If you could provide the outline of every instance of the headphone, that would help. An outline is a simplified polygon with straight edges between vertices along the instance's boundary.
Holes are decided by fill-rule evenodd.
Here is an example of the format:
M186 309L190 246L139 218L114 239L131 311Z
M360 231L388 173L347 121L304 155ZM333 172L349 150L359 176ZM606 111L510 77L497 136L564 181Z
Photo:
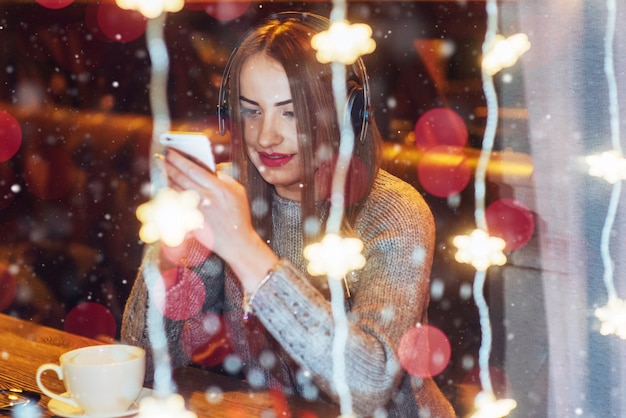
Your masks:
M235 47L228 60L225 67L218 96L217 114L220 134L224 136L226 132L226 125L229 118L228 91L228 86L233 59L239 47L249 34L269 20L278 20L283 22L293 18L318 33L327 30L330 25L330 20L322 16L305 12L282 12L270 16L260 24L247 31ZM361 142L365 142L365 136L372 112L369 84L368 77L365 66L361 58L358 58L352 66L352 71L357 80L349 79L347 89L346 120L349 116L355 135Z

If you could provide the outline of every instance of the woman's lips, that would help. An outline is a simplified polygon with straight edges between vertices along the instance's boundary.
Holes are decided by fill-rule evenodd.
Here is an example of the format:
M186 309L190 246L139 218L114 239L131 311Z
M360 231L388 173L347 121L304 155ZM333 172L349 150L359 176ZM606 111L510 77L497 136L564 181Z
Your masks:
M282 166L286 164L293 158L294 154L266 153L260 151L259 156L261 161L265 166L270 167L278 167Z

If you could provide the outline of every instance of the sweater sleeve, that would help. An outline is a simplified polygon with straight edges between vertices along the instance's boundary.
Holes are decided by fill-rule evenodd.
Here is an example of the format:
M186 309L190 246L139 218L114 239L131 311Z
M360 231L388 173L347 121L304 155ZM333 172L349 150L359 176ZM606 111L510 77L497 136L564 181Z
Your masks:
M431 212L417 191L407 184L390 178L382 178L389 181L379 186L368 200L357 221L356 230L364 245L365 267L351 275L350 286L352 295L348 336L345 352L345 365L354 408L360 414L369 415L389 402L400 384L400 380L405 376L397 356L397 348L404 333L419 322L425 322L429 295L429 278L434 247L434 224ZM266 328L300 366L311 372L319 388L337 402L337 394L333 391L332 349L335 332L330 303L290 262L283 262L268 283L259 289L254 300L254 308L257 316Z
M149 322L149 304L152 303L154 307L165 313L163 320L171 366L175 368L192 362L181 343L184 328L191 326L195 323L192 319L207 312L219 312L222 306L223 294L223 263L215 254L206 258L206 252L198 242L192 240L187 255L187 261L194 261L194 268L176 267L176 274L170 278L166 275L155 277L148 277L149 271L158 271L158 266L147 266L152 258L149 254L154 248L148 249L126 304L122 320L121 340L126 343L142 347L146 350L146 379L151 382L154 372L154 361L148 326ZM148 282L152 288L152 292L148 292Z

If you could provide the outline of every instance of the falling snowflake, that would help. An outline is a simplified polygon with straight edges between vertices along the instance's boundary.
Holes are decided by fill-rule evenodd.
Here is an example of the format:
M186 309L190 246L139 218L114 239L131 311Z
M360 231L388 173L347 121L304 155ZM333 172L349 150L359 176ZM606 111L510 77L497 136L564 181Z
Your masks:
M376 45L375 41L371 38L372 30L367 24L349 24L344 21L332 23L329 30L316 34L312 39L311 44L317 51L316 57L321 63L336 62L340 62L347 65L354 63L361 55L368 54L374 51Z
M470 264L480 271L485 271L490 265L503 265L506 261L506 257L503 253L506 243L502 238L489 236L488 233L481 229L476 229L469 235L464 235L456 236L453 241L454 245L458 248L455 258L458 262Z
M334 278L342 278L350 271L362 268L365 264L365 259L361 252L363 248L363 244L361 240L356 238L343 238L335 234L327 234L321 242L308 245L304 250L304 256L309 262L307 269L310 274L315 275L327 275Z

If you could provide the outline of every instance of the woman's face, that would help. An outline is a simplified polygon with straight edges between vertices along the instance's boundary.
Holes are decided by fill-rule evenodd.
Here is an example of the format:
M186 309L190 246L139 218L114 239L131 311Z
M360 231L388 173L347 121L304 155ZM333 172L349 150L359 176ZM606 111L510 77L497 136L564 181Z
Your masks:
M245 60L240 75L240 95L239 99L244 141L249 157L260 173L264 180L273 185L280 196L294 200L300 200L301 180L301 157L298 146L295 114L287 76L281 64L261 53L256 53Z

